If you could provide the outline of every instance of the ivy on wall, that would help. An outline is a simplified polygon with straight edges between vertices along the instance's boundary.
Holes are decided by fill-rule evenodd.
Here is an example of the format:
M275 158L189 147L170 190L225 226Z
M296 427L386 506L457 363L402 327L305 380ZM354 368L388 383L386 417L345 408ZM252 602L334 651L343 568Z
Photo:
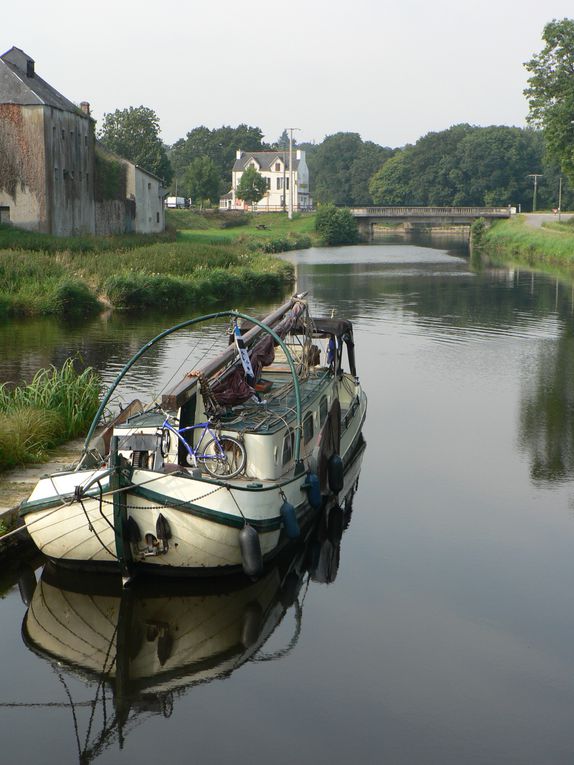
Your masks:
M96 148L95 161L95 198L98 202L113 200L125 201L127 194L127 169L125 164L109 155L105 154L100 150Z

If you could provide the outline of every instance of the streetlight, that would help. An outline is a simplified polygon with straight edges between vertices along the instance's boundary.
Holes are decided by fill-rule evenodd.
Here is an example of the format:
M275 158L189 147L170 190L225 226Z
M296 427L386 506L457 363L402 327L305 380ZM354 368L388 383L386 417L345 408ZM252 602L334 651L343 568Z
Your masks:
M533 207L532 212L536 212L537 185L537 181L539 177L542 177L542 174L530 174L527 176L533 178L534 185L533 190Z
M292 154L293 132L295 130L301 130L296 127L291 127L286 129L289 131L289 206L288 217L290 221L293 216L293 175Z

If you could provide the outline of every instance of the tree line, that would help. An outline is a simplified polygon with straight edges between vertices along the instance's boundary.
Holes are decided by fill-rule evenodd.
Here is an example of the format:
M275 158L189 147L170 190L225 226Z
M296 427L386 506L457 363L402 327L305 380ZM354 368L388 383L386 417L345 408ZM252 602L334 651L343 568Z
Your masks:
M294 143L295 147L305 149L314 203L343 206L384 205L498 206L512 204L529 211L533 207L535 182L538 209L557 207L561 193L562 209L574 207L574 128L574 20L565 19L547 24L543 32L544 49L524 65L531 76L525 93L530 108L529 127L454 125L442 131L428 133L412 145L394 148L363 140L358 133L340 132L327 136L319 143ZM245 124L210 129L204 126L195 127L170 147L161 142L158 117L151 109L141 106L116 111L105 116L97 137L106 147L164 179L172 194L189 197L196 203L215 202L231 188L231 174L237 151L288 151L287 130L273 143L264 142L261 128ZM256 179L249 179L251 189Z

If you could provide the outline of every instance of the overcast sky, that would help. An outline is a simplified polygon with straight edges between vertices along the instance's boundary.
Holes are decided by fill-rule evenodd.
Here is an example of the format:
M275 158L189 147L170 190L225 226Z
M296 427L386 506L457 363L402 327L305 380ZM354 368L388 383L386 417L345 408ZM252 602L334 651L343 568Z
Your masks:
M363 138L391 148L414 142L424 134L464 122L476 125L524 125L528 107L522 93L527 81L523 63L542 48L541 35L545 24L554 18L574 17L573 0L523 0L519 2L447 0L292 0L291 4L257 0L245 4L234 0L184 0L159 3L155 0L101 0L96 4L73 0L29 0L24 3L3 2L0 26L0 54L15 44L36 60L36 72L73 102L89 101L96 120L118 108L144 105L157 111L164 141L170 145L196 126L217 127L245 123L262 128L267 141L274 141L285 127L298 127L297 140L320 142L326 136L340 131L358 132Z

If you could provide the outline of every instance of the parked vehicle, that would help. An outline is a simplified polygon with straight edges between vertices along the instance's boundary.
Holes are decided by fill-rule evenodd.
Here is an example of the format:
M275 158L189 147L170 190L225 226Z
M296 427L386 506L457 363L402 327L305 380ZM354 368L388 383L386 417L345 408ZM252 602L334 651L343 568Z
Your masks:
M189 206L186 199L187 198L175 196L168 196L166 199L166 208L184 208Z

